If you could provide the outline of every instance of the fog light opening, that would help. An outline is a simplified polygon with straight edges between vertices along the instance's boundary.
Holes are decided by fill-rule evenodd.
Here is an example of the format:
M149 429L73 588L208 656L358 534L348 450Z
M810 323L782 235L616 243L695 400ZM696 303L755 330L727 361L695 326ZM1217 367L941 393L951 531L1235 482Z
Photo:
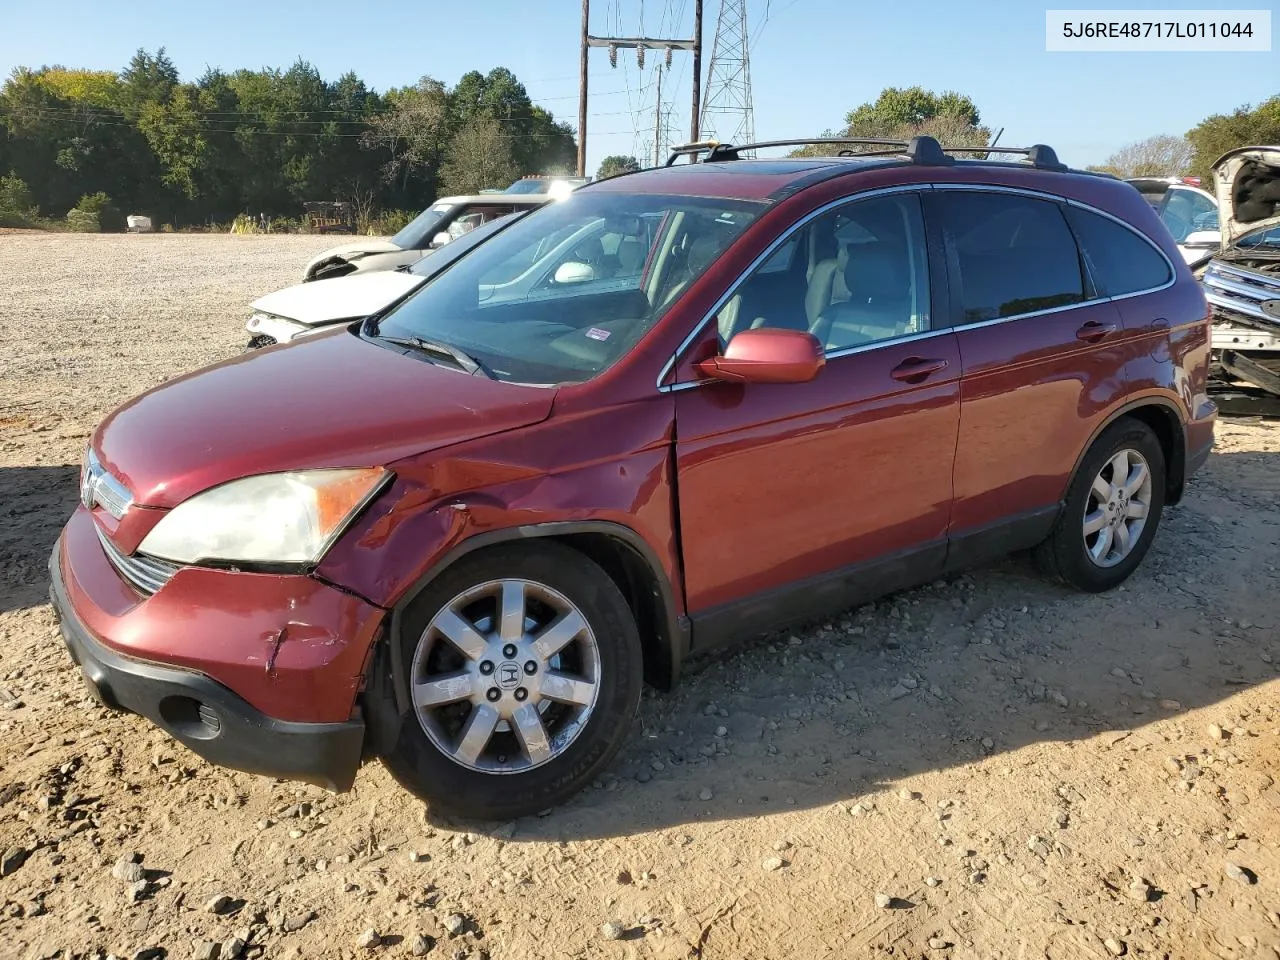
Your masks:
M220 717L213 707L195 699L181 696L171 696L163 699L159 705L159 712L166 728L176 737L198 740L212 740L220 734L222 725Z

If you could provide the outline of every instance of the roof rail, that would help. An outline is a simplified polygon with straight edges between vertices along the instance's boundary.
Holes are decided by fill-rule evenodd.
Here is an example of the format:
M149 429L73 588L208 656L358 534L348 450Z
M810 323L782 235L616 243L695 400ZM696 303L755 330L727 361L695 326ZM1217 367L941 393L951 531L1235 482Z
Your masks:
M707 141L696 142L673 147L666 165L670 166L682 155L708 154L701 162L717 162L740 159L742 153L762 148L825 145L864 145L885 147L890 149L867 151L844 149L837 151L836 156L855 157L878 156L905 156L914 164L943 165L955 162L954 154L983 154L982 159L988 159L991 154L1021 154L1037 169L1067 171L1068 167L1060 162L1053 148L1043 144L1035 144L1029 147L987 146L982 147L942 146L933 136L921 135L907 140L870 137L830 137L764 141L738 145Z
M687 155L695 157L699 153L707 151L709 155L722 145L718 141L708 140L684 143L670 148L670 154L664 166L672 166L680 156Z

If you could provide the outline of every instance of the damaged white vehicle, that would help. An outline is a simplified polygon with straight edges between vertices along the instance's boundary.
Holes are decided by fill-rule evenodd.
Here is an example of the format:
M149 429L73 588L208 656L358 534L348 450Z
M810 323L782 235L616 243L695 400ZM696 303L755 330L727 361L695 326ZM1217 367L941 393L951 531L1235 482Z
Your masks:
M546 193L513 195L504 193L441 197L390 238L365 237L324 251L310 259L303 270L303 282L334 279L361 273L391 270L412 265L476 228L513 212L533 209L559 198Z
M386 308L406 297L474 247L536 207L530 207L489 221L464 234L430 257L419 257L415 262L391 269L357 273L328 280L324 283L304 282L268 294L250 304L252 313L245 327L250 337L246 349L255 349L285 342L360 319Z
M1137 177L1126 180L1142 194L1168 228L1185 260L1193 268L1206 262L1219 250L1221 239L1219 227L1220 211L1215 196L1199 185L1199 177Z
M1243 147L1226 153L1214 165L1222 235L1220 250L1207 265L1202 277L1206 297L1213 308L1212 351L1223 379L1245 381L1280 399L1280 145Z

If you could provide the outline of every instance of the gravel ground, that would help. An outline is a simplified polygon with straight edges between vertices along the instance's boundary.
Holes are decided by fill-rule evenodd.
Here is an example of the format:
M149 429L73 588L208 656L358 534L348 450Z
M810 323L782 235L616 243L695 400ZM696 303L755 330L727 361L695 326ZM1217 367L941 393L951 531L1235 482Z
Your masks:
M610 771L573 803L544 815L488 828L442 822L372 764L345 796L212 768L138 718L111 714L89 701L52 624L44 565L58 529L75 504L77 467L88 433L113 406L156 382L240 351L249 299L296 281L307 257L331 243L323 237L14 235L0 238L7 273L0 339L0 958L202 957L685 958L929 957L933 958L1280 957L1280 719L1275 711L1280 650L1280 425L1223 421L1210 464L1166 519L1146 563L1124 589L1087 597L1048 586L1015 560L892 598L805 630L760 640L693 672L674 694L646 694L639 727Z

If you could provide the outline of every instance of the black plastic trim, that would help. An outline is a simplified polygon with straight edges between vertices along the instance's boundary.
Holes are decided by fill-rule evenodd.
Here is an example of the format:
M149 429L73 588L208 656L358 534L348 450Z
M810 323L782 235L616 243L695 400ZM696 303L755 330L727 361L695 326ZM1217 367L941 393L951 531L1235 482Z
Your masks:
M1001 559L1013 553L1036 546L1049 536L1064 507L1060 502L1009 518L1003 518L985 526L952 534L948 548L945 572L950 574Z
M214 764L256 774L306 782L338 792L350 790L361 761L365 727L362 717L339 723L310 723L283 721L267 717L223 685L204 674L122 656L114 652L93 637L77 617L67 597L60 567L62 541L59 537L49 561L51 602L70 656L80 668L92 692L109 708L144 716L201 757ZM200 721L200 714L216 716L216 727Z
M694 653L698 655L787 626L824 618L893 592L927 582L942 573L947 551L946 540L937 541L875 560L825 573L709 609L693 616Z

